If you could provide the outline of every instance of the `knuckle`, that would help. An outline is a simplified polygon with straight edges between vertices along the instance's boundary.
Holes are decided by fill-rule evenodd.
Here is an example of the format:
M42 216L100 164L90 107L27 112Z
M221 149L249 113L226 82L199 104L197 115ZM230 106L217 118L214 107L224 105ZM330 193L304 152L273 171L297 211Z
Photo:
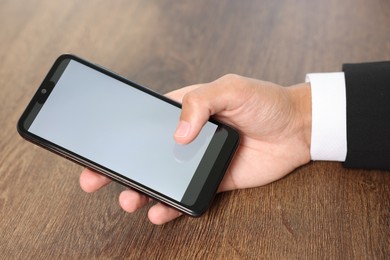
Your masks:
M223 86L226 92L234 94L237 94L237 92L240 92L246 89L248 85L248 84L245 78L242 76L235 74L226 74L219 79L220 81L219 83Z
M202 100L199 95L195 92L189 92L191 93L187 93L183 98L182 102L183 106L187 106L194 107L198 106L202 101Z
M242 81L243 77L237 74L230 73L225 75L220 78L223 82L227 83L231 82L230 83L236 84Z

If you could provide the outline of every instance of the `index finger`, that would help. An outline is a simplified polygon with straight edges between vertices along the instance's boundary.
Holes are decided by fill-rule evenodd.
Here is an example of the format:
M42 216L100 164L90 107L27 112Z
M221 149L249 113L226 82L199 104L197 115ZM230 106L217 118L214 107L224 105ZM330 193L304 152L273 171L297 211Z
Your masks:
M84 191L89 193L94 192L111 182L111 179L92 170L87 168L85 168L81 173L79 180L80 184L81 187Z

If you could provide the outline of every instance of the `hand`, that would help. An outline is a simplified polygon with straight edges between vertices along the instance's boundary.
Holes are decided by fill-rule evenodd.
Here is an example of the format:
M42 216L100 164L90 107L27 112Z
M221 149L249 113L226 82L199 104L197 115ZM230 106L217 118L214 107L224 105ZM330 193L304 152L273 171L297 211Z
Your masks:
M174 137L177 142L183 144L191 142L197 135L209 117L213 116L237 129L241 135L241 142L236 154L219 188L219 192L231 190L261 186L270 183L283 177L298 167L310 161L311 115L311 96L309 83L302 84L285 88L272 83L257 80L234 75L226 75L213 82L191 86L169 93L169 97L183 104L179 123ZM127 212L134 212L151 201L148 197L133 190L124 190L119 197L120 206ZM177 218L181 213L158 202L149 209L148 216L151 222L155 224L162 224ZM86 168L80 176L80 186L87 192L94 192L111 181L107 178Z

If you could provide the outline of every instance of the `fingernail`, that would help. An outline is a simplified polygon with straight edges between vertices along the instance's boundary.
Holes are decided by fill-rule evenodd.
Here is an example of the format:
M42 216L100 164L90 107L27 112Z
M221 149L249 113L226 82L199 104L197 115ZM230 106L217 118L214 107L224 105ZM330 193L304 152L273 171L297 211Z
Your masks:
M180 121L175 132L175 136L178 137L185 137L189 134L190 128L190 123L185 121Z

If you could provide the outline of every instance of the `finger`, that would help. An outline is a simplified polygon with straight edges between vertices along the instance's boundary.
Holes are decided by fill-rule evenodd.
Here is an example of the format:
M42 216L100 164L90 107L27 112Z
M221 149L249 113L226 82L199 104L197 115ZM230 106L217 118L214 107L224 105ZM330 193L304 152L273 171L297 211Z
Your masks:
M186 144L192 141L199 133L203 126L212 115L217 114L221 112L230 110L238 104L237 99L239 92L238 88L234 88L234 83L230 82L229 79L236 80L230 76L225 76L213 82L200 85L195 89L186 93L182 99L182 110L179 122L174 136L177 143Z
M94 192L104 186L110 183L111 181L110 179L98 173L87 168L85 168L82 172L79 179L80 185L81 187L84 191L89 193Z
M120 206L127 212L132 213L145 206L153 200L148 197L133 190L125 190L120 194L119 199ZM182 215L180 212L161 203L157 203L149 209L148 216L150 220L153 224L160 225L168 222Z
M145 206L150 200L147 196L139 193L133 190L126 190L120 193L119 199L120 207L127 212L132 213L141 208Z
M149 220L154 224L159 225L164 224L177 218L181 216L183 214L182 213L176 210L161 203L157 203L149 209L148 216Z

